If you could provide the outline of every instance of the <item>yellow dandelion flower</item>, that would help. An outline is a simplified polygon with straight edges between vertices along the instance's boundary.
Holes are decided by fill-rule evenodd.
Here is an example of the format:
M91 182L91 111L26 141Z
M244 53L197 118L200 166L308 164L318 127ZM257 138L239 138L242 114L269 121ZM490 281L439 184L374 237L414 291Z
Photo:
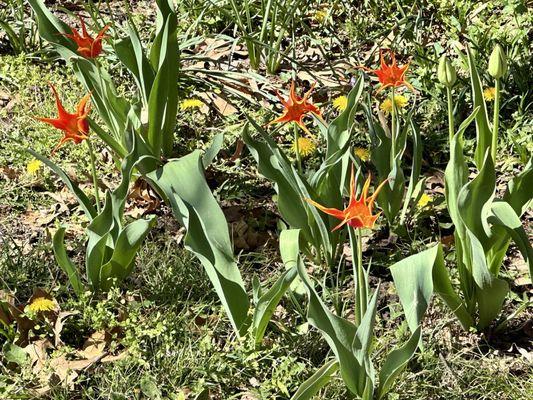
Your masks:
M41 168L42 164L42 162L41 161L37 159L34 159L27 163L26 168L28 174L32 175L36 174L39 169Z
M402 95L395 95L394 98L395 104L397 109L405 108L408 102L408 98ZM392 110L392 102L390 98L387 98L381 103L380 108L385 114L389 114Z
M354 149L354 153L361 161L365 162L369 160L370 158L370 152L368 149L360 147L358 147Z
M417 205L419 208L423 208L433 201L433 197L425 193L423 193L418 202Z
M483 90L483 96L486 101L494 101L496 91L494 87L489 87Z
M187 99L183 100L180 104L180 110L183 111L194 108L199 108L203 106L204 106L204 104L201 100L192 98L194 99Z
M319 10L315 12L314 16L314 20L319 23L323 23L325 20L327 16L327 12L323 10Z
M305 158L313 154L316 150L316 145L313 140L304 137L300 137L299 139L298 137L298 148L297 150L296 142L293 142L292 147L291 145L291 150L295 155L298 151L300 156Z
M28 305L28 309L34 313L48 311L52 311L56 308L55 306L55 302L52 300L42 297L37 297Z
M347 96L346 96L343 95L338 97L333 100L333 106L337 109L342 112L343 111L347 108L348 101Z

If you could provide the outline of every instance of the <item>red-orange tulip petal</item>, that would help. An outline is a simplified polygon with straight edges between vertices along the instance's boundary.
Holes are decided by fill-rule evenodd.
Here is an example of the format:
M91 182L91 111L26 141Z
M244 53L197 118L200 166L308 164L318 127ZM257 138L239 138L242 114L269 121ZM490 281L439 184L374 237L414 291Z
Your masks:
M64 135L61 139L57 146L53 149L52 154L65 143L70 140L77 144L88 138L89 130L88 115L90 111L88 104L91 94L91 93L86 94L79 102L77 108L76 113L72 114L67 111L62 104L58 94L54 86L50 84L52 90L54 95L58 112L57 118L45 118L37 117L36 119L42 122L48 123L58 129L62 130Z
M384 181L377 187L372 196L368 197L368 191L370 186L371 178L370 173L365 183L359 199L356 198L355 187L355 178L352 166L350 185L350 197L348 205L344 210L340 210L333 208L328 208L321 205L310 199L305 200L325 213L341 220L339 224L332 229L334 231L347 224L355 228L368 228L372 229L380 213L373 215L372 212L375 199L387 180Z
M380 68L375 70L362 66L358 67L368 72L374 73L378 78L381 85L377 91L379 92L389 87L398 87L405 86L412 90L414 90L411 84L407 82L405 76L410 63L410 62L401 67L398 66L396 60L394 53L390 50L386 51L390 54L391 63L389 66L385 61L385 50L380 50Z
M289 96L286 101L278 92L276 93L284 108L282 115L269 123L269 124L280 123L296 122L305 132L309 133L309 132L303 121L306 114L311 113L321 118L321 112L317 107L308 101L315 84L313 84L309 91L305 93L304 97L299 97L295 92L295 86L294 81L291 84Z
M102 43L103 39L107 37L104 33L109 29L110 25L106 25L98 34L94 39L87 31L85 23L82 17L79 17L81 25L82 32L81 36L75 28L71 27L70 28L72 32L71 34L65 34L65 36L75 41L78 47L77 52L81 55L86 58L96 58L101 54L102 50Z

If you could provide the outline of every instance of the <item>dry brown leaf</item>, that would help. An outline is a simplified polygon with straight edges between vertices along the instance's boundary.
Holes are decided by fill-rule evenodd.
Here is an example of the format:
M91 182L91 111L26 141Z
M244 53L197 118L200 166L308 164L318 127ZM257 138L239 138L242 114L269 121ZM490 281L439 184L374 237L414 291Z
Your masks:
M1 177L6 180L13 180L17 179L20 175L18 171L14 169L9 166L3 166L1 167L0 168L0 177Z
M238 110L224 99L216 94L212 93L200 93L199 96L207 102L213 104L218 111L223 115L221 116L227 116L235 114Z
M60 337L63 328L64 322L69 316L75 315L79 313L78 311L67 311L63 312L60 312L58 315L53 328L54 336L55 347L58 347L63 344L63 343Z
M103 330L100 330L93 333L85 342L82 350L77 352L79 356L80 356L86 359L89 359L101 356L104 352L106 345L109 343L110 339L109 335Z

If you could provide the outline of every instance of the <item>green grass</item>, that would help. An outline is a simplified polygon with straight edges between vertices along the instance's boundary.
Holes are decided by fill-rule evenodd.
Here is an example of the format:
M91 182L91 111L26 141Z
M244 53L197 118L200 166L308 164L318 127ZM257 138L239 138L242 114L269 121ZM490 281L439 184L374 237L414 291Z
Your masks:
M159 222L141 248L133 275L122 286L106 295L75 297L54 259L50 239L56 222L69 224L67 246L77 265L83 265L83 219L70 204L67 209L55 210L57 201L46 192L55 193L63 187L55 176L43 168L33 177L25 169L32 157L20 149L29 146L47 157L61 136L55 129L32 118L36 116L54 116L56 109L47 81L57 86L68 110L85 94L70 70L58 62L50 63L38 56L0 54L0 93L7 96L12 105L0 109L0 289L13 294L23 305L37 287L50 290L64 311L78 312L65 320L61 337L66 346L51 355L58 358L64 350L72 357L93 332L105 330L112 334L108 349L115 355L127 350L127 358L110 363L98 363L81 372L73 385L55 388L44 397L50 399L192 399L207 388L214 399L287 399L332 353L318 331L309 328L295 304L286 296L277 310L262 347L256 349L248 339L236 339L210 282L198 261L183 248L177 226L165 210L158 210ZM530 39L526 36L531 27L521 1L489 2L473 24L465 17L469 10L476 9L483 2L465 1L453 6L451 2L434 0L419 14L407 12L415 2L367 2L369 7L344 7L341 2L332 1L332 15L343 23L318 25L311 21L313 12L324 4L313 4L297 17L312 26L316 42L339 61L352 56L357 62L376 41L402 50L402 60L414 58L410 75L414 84L422 90L418 119L425 141L425 169L431 173L442 167L446 161L445 107L440 89L434 85L434 62L450 38L468 40L481 55L488 55L495 40L508 46L512 79L503 83L508 96L502 111L502 172L511 172L532 152L531 75L526 72L531 60ZM394 400L482 399L533 400L533 370L527 360L516 351L517 344L486 342L484 336L461 332L449 312L437 300L425 324L425 345L398 379L387 399ZM208 172L216 183L215 194L219 200L240 202L246 207L258 200L268 204L274 191L257 174L246 152L236 163L220 162ZM177 151L183 154L197 147L205 148L215 133L226 133L225 150L231 155L244 121L240 114L225 118L215 114L205 116L196 111L179 113ZM437 204L415 216L419 227L409 232L412 240L402 239L373 257L374 275L389 281L388 264L420 248L449 230L442 207ZM381 363L384 353L405 339L406 329L397 319L399 306L393 291L381 300L375 343L376 365ZM39 375L29 365L19 368L0 363L0 399L36 399L33 389L39 386ZM261 249L240 255L240 265L250 293L254 273L270 285L280 273L276 251ZM52 159L72 173L91 196L87 147L68 143ZM205 22L196 28L195 33L217 34L232 24L215 9L206 11ZM118 175L114 165L97 141L99 176L113 187ZM337 376L316 398L321 399L350 399L343 383ZM188 16L182 20L180 32L185 32L189 24L202 13L203 3L179 1L179 8ZM134 16L143 37L150 37L153 14L137 12ZM32 226L27 211L40 211L59 216L43 226ZM271 119L270 110L238 102L239 107L266 123ZM336 87L320 95L320 104L329 109L329 100L347 89ZM469 96L464 71L459 71L459 82L455 89L457 97ZM356 143L366 143L366 122L362 119L354 134ZM117 71L120 92L128 95L131 83L122 71ZM35 331L36 337L53 338L52 327L43 322ZM254 228L276 230L266 217L249 221ZM2 173L6 167L14 171L13 179L4 179ZM302 35L297 49L309 43L309 37ZM186 87L183 92L195 97L194 87ZM0 347L10 342L0 336ZM394 33L392 42L380 42ZM469 110L457 110L459 119ZM518 302L516 296L510 305L515 309ZM279 136L288 145L289 135ZM291 75L284 71L284 81Z

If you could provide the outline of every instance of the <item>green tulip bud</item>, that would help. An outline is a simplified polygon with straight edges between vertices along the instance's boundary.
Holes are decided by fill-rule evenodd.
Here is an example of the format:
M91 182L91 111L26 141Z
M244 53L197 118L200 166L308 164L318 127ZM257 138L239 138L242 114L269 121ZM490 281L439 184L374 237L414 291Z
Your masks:
M437 72L437 76L439 81L450 89L456 81L456 72L451 63L444 54L440 59Z
M505 53L502 47L498 43L494 49L489 59L488 70L489 74L496 79L500 79L507 71L507 62Z

